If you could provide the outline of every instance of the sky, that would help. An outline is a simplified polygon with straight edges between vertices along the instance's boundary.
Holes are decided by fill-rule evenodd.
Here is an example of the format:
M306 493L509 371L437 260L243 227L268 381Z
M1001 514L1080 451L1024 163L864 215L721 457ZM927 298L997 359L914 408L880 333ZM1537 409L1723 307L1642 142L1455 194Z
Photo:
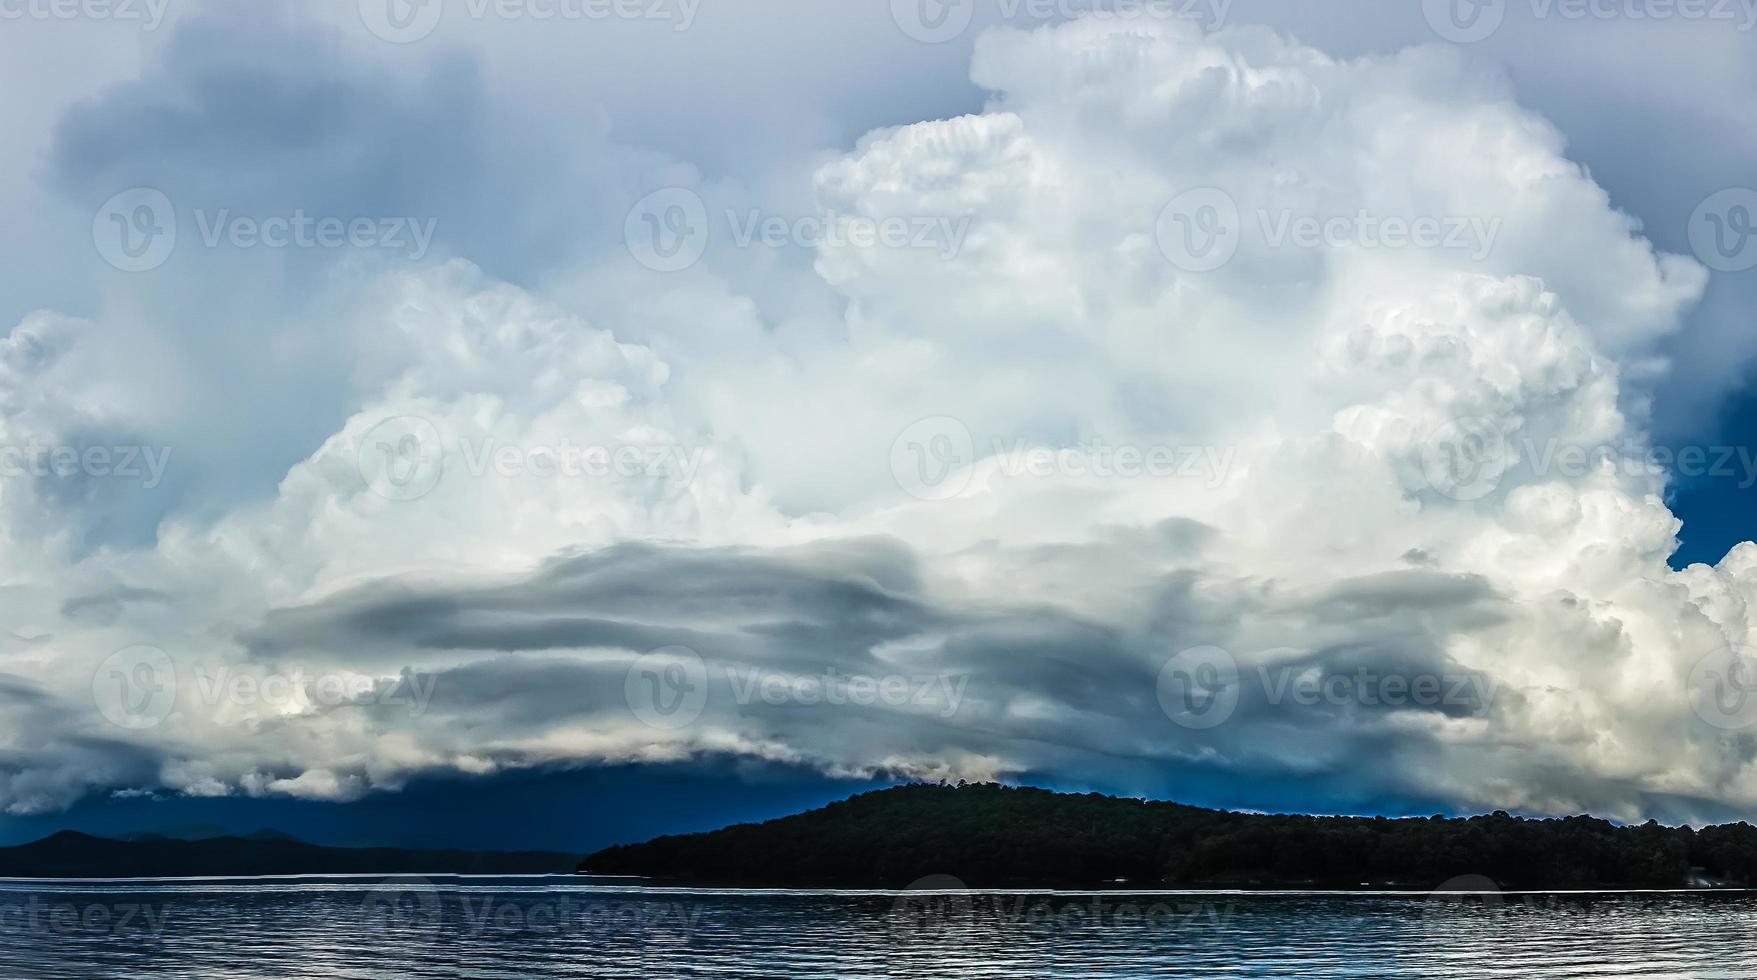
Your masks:
M0 843L54 831L274 827L322 842L575 849L771 816L904 780L996 780L1258 810L1393 814L1512 812L1697 823L1757 816L1756 426L1757 3L1543 0L1297 3L1278 0L888 0L833 5L792 0L373 0L251 7L194 0L0 4L0 608Z

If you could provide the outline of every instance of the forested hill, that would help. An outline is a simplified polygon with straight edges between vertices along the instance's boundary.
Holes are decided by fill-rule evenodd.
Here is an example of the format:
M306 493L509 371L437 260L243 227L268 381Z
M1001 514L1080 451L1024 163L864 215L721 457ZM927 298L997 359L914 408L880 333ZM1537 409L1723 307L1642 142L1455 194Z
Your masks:
M1426 890L1463 875L1483 875L1504 888L1684 887L1702 878L1730 884L1757 884L1757 830L1743 822L1696 831L1651 823L1627 828L1585 816L1532 821L1499 813L1481 817L1400 819L1242 814L1160 802L983 785L912 785L864 794L792 817L605 849L585 858L580 871L752 886L902 887L929 875L951 875L974 887L1095 885L1125 880L1132 886L1241 887L1400 887Z

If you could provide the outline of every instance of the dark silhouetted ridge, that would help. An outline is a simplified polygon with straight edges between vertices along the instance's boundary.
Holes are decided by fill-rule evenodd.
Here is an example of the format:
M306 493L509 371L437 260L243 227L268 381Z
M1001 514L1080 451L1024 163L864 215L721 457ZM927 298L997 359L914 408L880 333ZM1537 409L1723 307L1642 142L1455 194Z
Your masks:
M972 886L1092 886L1127 881L1131 886L1317 888L1395 887L1427 890L1460 876L1481 875L1507 888L1685 887L1699 883L1746 884L1757 882L1757 829L1743 823L1696 830L1649 824L1627 828L1586 816L1547 820L1522 819L1502 813L1468 818L1367 818L1245 814L1099 795L1062 794L1038 789L964 785L914 785L867 793L809 812L761 823L608 848L587 857L580 872L751 886L903 887L929 875L951 875Z

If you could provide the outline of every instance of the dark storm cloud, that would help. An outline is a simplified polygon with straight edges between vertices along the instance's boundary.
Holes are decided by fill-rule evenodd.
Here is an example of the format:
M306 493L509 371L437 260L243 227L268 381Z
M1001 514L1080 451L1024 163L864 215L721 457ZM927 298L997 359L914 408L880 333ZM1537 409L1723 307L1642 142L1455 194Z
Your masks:
M62 603L61 614L71 619L102 623L113 622L125 606L132 603L164 602L170 597L160 590L127 586L117 586L112 588L71 597Z
M13 815L59 810L83 796L91 785L134 786L155 781L164 756L159 749L134 743L109 732L94 728L90 715L56 697L26 678L0 673L0 723L11 735L10 744L0 749L0 792L11 802L7 809Z
M196 208L211 222L220 212L260 220L302 209L312 217L404 217L437 219L439 238L490 267L509 260L532 264L555 252L558 228L546 231L529 195L531 181L508 179L482 147L503 144L509 134L496 134L475 65L467 58L440 59L419 82L411 83L350 57L336 35L306 24L266 23L254 14L192 21L176 29L162 57L140 81L120 86L67 112L57 129L48 164L61 191L89 208L125 187L152 186L166 193L178 211L180 246L201 244ZM306 249L310 260L324 259L324 249Z
M736 651L799 647L817 642L847 652L887 637L905 635L933 625L937 614L920 595L913 556L894 541L866 540L769 552L740 549L694 549L628 543L588 554L557 558L514 585L448 587L394 582L369 584L311 606L274 611L242 639L253 654L267 658L290 651L398 649L530 651L600 647L641 650L668 645L728 645Z
M1403 569L1349 579L1316 594L1283 592L1270 582L1219 579L1213 568L1177 570L1148 591L1150 615L1134 629L1093 621L1045 603L971 604L925 597L915 555L897 541L875 537L768 550L631 544L558 557L512 583L371 583L310 605L275 611L240 638L256 660L300 658L419 666L428 657L431 720L479 733L485 757L516 766L525 754L493 743L539 738L559 724L612 733L630 722L624 684L632 657L673 644L688 646L707 662L708 705L700 723L835 768L882 745L886 758L930 760L952 753L1074 778L1116 778L1146 760L1166 773L1336 774L1352 799L1388 792L1400 766L1424 766L1432 744L1384 720L1408 712L1458 718L1486 716L1501 694L1486 676L1459 666L1445 651L1445 637L1456 624L1494 621L1501 599L1479 578ZM750 670L806 678L826 673L942 678L958 695L955 707L767 702L739 684ZM1159 701L1159 670L1177 650L1211 644L1228 648L1238 661L1238 703L1230 722L1202 731L1173 725ZM1277 637L1304 630L1313 643L1299 650L1258 650L1250 639L1261 627ZM1115 552L1090 544L1055 548L1070 568ZM396 709L379 703L367 708L387 723L398 719ZM1353 772L1362 757L1380 760L1373 773ZM1181 525L1173 534L1206 539L1206 530ZM1347 625L1346 640L1323 640L1339 623Z

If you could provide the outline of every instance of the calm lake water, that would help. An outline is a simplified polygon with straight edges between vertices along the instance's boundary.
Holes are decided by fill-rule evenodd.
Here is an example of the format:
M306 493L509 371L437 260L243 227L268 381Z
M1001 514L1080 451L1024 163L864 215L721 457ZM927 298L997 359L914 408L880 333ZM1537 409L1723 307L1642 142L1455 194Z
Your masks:
M908 892L728 891L659 888L563 877L437 878L55 883L0 881L0 977L39 980L67 978L284 978L875 977L1485 978L1757 978L1757 897L1742 893L1498 894L1024 893L937 891L938 881Z

